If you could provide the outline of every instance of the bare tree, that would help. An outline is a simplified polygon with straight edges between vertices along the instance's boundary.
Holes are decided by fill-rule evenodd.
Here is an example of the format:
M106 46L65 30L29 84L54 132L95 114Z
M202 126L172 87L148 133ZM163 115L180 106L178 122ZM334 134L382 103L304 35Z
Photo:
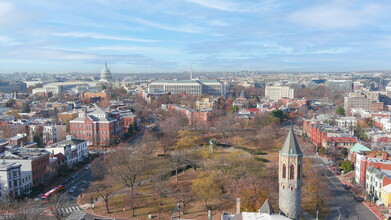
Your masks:
M135 211L139 208L141 207L141 203L142 202L138 201L130 196L124 198L125 201L123 202L129 207L132 212L131 217L133 218L135 215Z
M144 172L145 162L146 158L148 158L150 154L141 147L137 153L137 151L125 149L119 150L111 154L109 159L111 162L111 169L115 177L125 186L130 188L132 199L133 197L133 191L134 187L139 179L140 175Z
M187 205L195 200L195 198L191 190L191 185L185 183L183 184L179 184L175 185L173 190L174 192L173 196L180 202L183 204L182 209L183 213L186 214L186 209Z
M171 155L171 159L175 166L176 174L176 181L180 180L179 179L179 170L184 163L185 163L187 156L187 155L184 150L174 150Z
M101 180L105 177L106 173L106 169L107 169L105 165L104 160L103 158L98 158L91 162L91 170L92 176L99 180Z
M114 191L113 190L112 183L108 182L102 182L98 184L97 183L96 190L98 195L103 199L105 203L106 211L108 213L110 213L109 206L109 202L113 196Z

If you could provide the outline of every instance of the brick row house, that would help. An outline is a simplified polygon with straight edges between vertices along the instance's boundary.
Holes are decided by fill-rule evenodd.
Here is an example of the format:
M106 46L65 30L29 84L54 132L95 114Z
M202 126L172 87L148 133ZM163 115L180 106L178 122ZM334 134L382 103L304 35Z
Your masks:
M89 145L100 146L106 145L110 145L118 142L124 133L124 119L122 115L118 112L108 112L104 109L99 107L88 109L84 109L84 112L79 113L79 117L70 121L70 134L77 139L87 140Z
M46 178L46 170L49 165L49 152L43 149L35 148L25 148L18 147L14 148L8 149L4 152L4 155L0 157L1 160L7 162L13 162L21 164L21 182L20 184L21 194L28 194L32 191L32 187L36 187L44 183Z
M162 109L166 110L173 113L177 112L187 117L189 125L199 124L206 123L210 120L210 112L208 111L198 111L188 108L185 107L172 104L162 104Z

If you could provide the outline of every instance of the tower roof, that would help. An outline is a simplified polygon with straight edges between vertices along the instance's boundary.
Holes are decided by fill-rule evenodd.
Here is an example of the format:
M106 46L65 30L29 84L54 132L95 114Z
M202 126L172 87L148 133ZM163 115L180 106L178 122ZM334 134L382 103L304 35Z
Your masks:
M247 100L247 95L245 91L243 90L242 90L239 96L239 98L246 98Z
M107 66L107 64L105 61L105 67L102 69L100 79L102 81L112 81L112 78L111 73Z
M301 151L300 147L296 139L293 129L293 127L292 126L288 134L280 151L282 153L288 155L296 155L300 156L303 155Z
M259 213L266 213L270 215L271 214L275 213L272 206L271 205L268 199L266 199L262 206L259 210Z

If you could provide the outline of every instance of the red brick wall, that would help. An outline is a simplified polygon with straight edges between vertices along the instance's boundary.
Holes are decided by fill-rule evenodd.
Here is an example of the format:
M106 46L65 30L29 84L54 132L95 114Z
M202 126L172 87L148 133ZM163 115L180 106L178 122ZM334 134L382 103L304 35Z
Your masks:
M40 157L35 158L31 163L32 163L32 170L33 186L35 187L41 184L41 181L45 181L46 169L49 165L49 154L47 154Z

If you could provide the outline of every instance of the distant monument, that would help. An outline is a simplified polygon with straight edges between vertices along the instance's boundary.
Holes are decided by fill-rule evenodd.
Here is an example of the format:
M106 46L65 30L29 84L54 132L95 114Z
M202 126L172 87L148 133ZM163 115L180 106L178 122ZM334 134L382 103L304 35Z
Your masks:
M111 73L107 66L107 64L105 61L105 67L102 69L100 78L100 82L112 82L113 80Z
M283 214L289 218L294 219L299 219L300 213L301 192L302 180L303 153L301 151L297 141L292 127L288 134L284 143L279 153L279 208Z

